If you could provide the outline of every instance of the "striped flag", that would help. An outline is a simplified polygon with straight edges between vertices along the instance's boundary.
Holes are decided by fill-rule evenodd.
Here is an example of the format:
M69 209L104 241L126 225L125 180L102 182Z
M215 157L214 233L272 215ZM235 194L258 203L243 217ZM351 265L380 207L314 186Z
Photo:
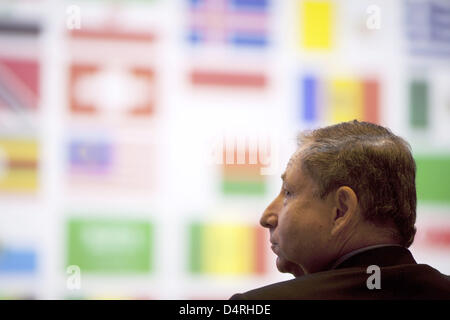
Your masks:
M416 162L417 170L416 181L418 200L430 203L437 203L450 204L450 154L429 155L421 154L414 157Z
M239 159L238 150L235 148L228 150L226 147L223 153L223 161L221 167L222 179L221 184L221 188L224 195L237 195L250 196L255 195L257 196L265 194L267 188L265 176L261 174L261 170L264 166L259 154L258 149L250 151L249 149L243 150L243 159ZM227 152L232 152L231 158Z
M254 226L231 224L210 224L195 222L190 225L189 230L189 271L194 274L232 275L247 274L261 274L265 272L265 260L264 249L265 237L262 229Z
M431 1L415 0L404 1L404 24L408 48L411 54L425 56L439 56L448 59L450 55L450 2L446 0L435 0Z
M224 164L222 168L222 192L226 195L264 195L267 188L265 178L260 171L262 167L261 165L244 164Z
M154 154L152 145L145 143L113 141L106 138L102 139L86 138L75 138L68 144L68 172L70 185L81 190L107 190L111 189L124 190L146 190L151 189L154 184Z
M130 220L126 219L114 220L104 218L100 219L74 219L69 220L67 227L68 236L67 265L78 265L83 272L110 273L145 273L150 272L153 268L153 227L149 222L142 220Z
M38 146L36 140L4 139L0 141L0 191L9 192L32 192L37 190L38 186Z
M379 81L374 78L339 78L330 80L327 87L316 75L308 74L301 78L300 84L301 117L305 122L312 123L321 120L328 123L338 123L344 121L349 121L355 119L375 123L379 123L380 119L379 113L380 105L380 88Z
M40 68L37 60L30 58L12 58L0 57L0 111L5 110L9 110L17 112L30 111L36 110L38 107L39 93L39 72Z
M379 123L379 98L380 92L378 80L371 78L364 79L339 78L331 81L331 100L330 102L331 110L330 114L332 123L338 123L344 121L349 121L355 119L375 123Z
M331 98L330 104L331 106L331 111L330 115L332 124L356 119L362 119L363 115L363 105L362 88L359 82L353 79L333 79L330 84Z
M0 20L0 46L4 49L0 58L0 126L6 126L10 124L19 121L23 123L29 124L28 114L34 112L39 108L40 90L40 64L36 52L39 52L39 45L38 40L41 29L40 25L32 21L19 20L11 19L5 16ZM20 55L15 53L20 51Z
M222 43L228 45L240 47L266 47L269 41L268 30L268 24L269 0L188 0L189 4L189 24L188 41L193 44L204 43Z

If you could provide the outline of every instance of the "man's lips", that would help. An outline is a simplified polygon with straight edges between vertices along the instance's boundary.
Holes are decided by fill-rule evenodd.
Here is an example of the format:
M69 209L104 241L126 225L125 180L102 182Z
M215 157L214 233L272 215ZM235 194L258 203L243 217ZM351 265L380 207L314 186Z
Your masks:
M270 238L269 240L271 244L271 248L273 252L277 255L279 254L277 253L279 250L278 244L276 240L273 237L272 233L270 234Z
M278 245L276 243L272 243L271 248L274 253L278 255L277 250L278 252Z

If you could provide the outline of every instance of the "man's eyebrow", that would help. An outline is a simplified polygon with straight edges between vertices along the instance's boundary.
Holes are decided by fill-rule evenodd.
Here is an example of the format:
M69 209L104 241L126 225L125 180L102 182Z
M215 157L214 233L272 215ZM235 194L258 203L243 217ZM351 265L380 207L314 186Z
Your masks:
M293 186L291 185L287 182L286 182L285 178L286 180L286 172L284 172L281 176L282 181L283 179L283 183L282 187L284 188L293 189Z
M289 184L287 183L285 179L286 179L286 173L283 173L281 176L282 182L283 180L283 188L289 188L289 189L291 188Z

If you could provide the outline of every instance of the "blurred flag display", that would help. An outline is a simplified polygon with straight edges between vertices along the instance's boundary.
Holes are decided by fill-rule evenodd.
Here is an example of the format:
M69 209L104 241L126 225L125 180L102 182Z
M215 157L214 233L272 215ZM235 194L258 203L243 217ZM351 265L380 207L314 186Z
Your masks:
M418 262L433 265L442 273L450 273L449 243L450 193L450 0L402 0L398 1L340 0L193 0L171 1L145 0L86 0L55 6L56 0L0 0L0 298L33 297L46 299L133 298L169 299L210 298L226 299L234 294L292 277L277 271L275 254L270 251L267 230L257 226L260 216L276 195L282 183L280 177L297 145L298 132L354 119L381 124L410 143L417 165L417 238L411 249ZM78 266L81 270L81 290L70 290L66 281L73 276L67 266Z
M152 69L141 67L105 66L89 64L73 64L71 70L71 111L75 114L84 114L93 115L110 114L118 116L147 116L153 113L154 105L154 73Z
M105 42L114 42L118 45L134 44L141 43L149 43L154 42L156 38L154 34L150 32L146 31L128 31L122 30L112 26L108 27L100 28L96 29L90 28L70 29L70 35L72 39L85 40L85 41L94 40L99 40ZM91 45L95 45L95 41L94 43L90 42Z
M333 123L336 123L353 119L362 119L363 103L361 86L357 81L350 79L334 79L331 84L331 118Z
M190 68L187 78L192 89L225 89L228 93L232 93L236 96L242 93L262 93L267 89L269 81L262 55L266 51L257 49L263 49L270 45L269 35L271 6L269 0L188 0L188 39L191 44L201 45L192 58L194 66ZM254 48L251 52L246 51L247 56L229 55L228 48ZM213 54L208 54L210 47L217 49Z
M356 119L375 123L379 123L379 109L380 89L379 80L371 78L362 79L352 78L335 78L328 81L319 80L317 76L311 75L306 75L301 78L301 91L300 89L302 108L302 120L309 122L316 122L320 120L324 120L328 123L336 123Z
M247 225L221 224L194 222L189 227L189 269L191 273L198 274L234 275L245 274L261 274L265 272L265 237L262 228Z
M217 87L233 89L264 89L267 85L266 75L262 72L234 71L213 70L213 69L198 68L191 71L190 78L191 84L195 87Z
M0 248L0 276L5 273L9 274L14 273L26 274L35 272L37 265L37 256L34 250L27 248L19 248L6 246Z
M191 44L222 44L240 47L266 47L269 41L268 28L268 9L270 5L270 0L188 0L189 8L189 26L188 39Z
M0 110L8 109L15 112L18 111L34 110L38 108L39 88L39 65L36 59L0 58Z
M41 91L41 66L40 47L39 42L41 30L40 25L32 19L16 19L11 16L5 16L0 23L0 130L13 130L22 132L34 127L36 123L35 115L40 107Z
M266 179L261 173L261 165L253 164L224 164L222 170L222 190L225 195L263 195L266 191Z
M410 121L411 127L416 128L424 128L428 127L428 119L429 117L428 110L429 90L427 81L423 80L411 80L409 88L409 95L410 117Z
M428 226L422 229L423 236L418 238L419 244L436 248L441 249L450 250L450 225L447 221L447 224L436 225L432 226Z
M415 156L417 168L417 174L416 178L417 192L419 201L435 202L440 203L450 204L450 154L430 155L425 155L421 154Z
M222 165L221 164L222 178L221 187L224 195L239 195L243 196L262 195L266 194L266 176L261 174L262 170L266 165L261 157L266 156L269 160L270 153L265 154L258 148L250 149L248 148L240 150L239 146L236 144L231 148L225 147L223 152Z
M147 273L153 270L153 225L144 220L128 220L122 219L118 220L108 219L87 219L75 218L68 221L67 232L68 232L67 265L78 265L82 272L109 273Z
M30 40L34 39L39 35L40 31L40 26L36 22L30 21L17 20L5 18L0 23L0 36L7 36L7 35L16 37L14 40L18 39L23 40Z
M403 2L405 7L404 16L407 37L409 41L409 49L411 53L419 55L427 55L450 56L450 3L445 0L421 1L423 0L408 0Z
M139 142L115 141L108 138L78 137L71 140L68 146L68 166L69 182L72 187L83 189L89 189L94 188L98 190L119 189L124 191L129 188L132 189L152 189L155 180L154 165L154 151L151 143Z
M71 172L75 174L82 174L84 173L93 175L98 174L107 174L111 172L113 149L112 145L105 142L87 142L74 140L70 145L70 160Z
M312 75L308 75L303 77L300 82L301 88L299 91L302 97L301 101L302 103L302 116L303 120L310 122L314 121L318 119L319 91L318 82L316 77Z
M333 46L334 4L330 1L308 1L301 1L300 12L301 10L300 17L298 20L301 24L302 43L302 47L308 50L330 50Z
M0 192L33 192L37 190L38 186L38 161L39 157L38 152L38 143L34 140L12 139L0 139Z
M155 105L155 74L151 52L155 37L152 32L132 31L124 31L112 28L88 28L70 31L70 37L72 52L72 63L70 67L69 86L69 103L71 113L75 116L83 115L103 119L121 120L153 115ZM104 51L109 53L105 56Z

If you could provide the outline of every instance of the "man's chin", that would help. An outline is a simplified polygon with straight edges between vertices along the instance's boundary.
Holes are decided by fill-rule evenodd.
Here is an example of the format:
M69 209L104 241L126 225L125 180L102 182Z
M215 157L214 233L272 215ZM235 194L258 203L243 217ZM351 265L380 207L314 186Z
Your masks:
M277 257L276 260L276 265L279 272L283 273L287 273L288 271L286 269L286 264L282 261L285 261L279 257Z
M276 263L277 269L282 273L290 273L296 277L298 277L304 275L304 272L302 268L298 265L285 259L278 257L277 256Z

